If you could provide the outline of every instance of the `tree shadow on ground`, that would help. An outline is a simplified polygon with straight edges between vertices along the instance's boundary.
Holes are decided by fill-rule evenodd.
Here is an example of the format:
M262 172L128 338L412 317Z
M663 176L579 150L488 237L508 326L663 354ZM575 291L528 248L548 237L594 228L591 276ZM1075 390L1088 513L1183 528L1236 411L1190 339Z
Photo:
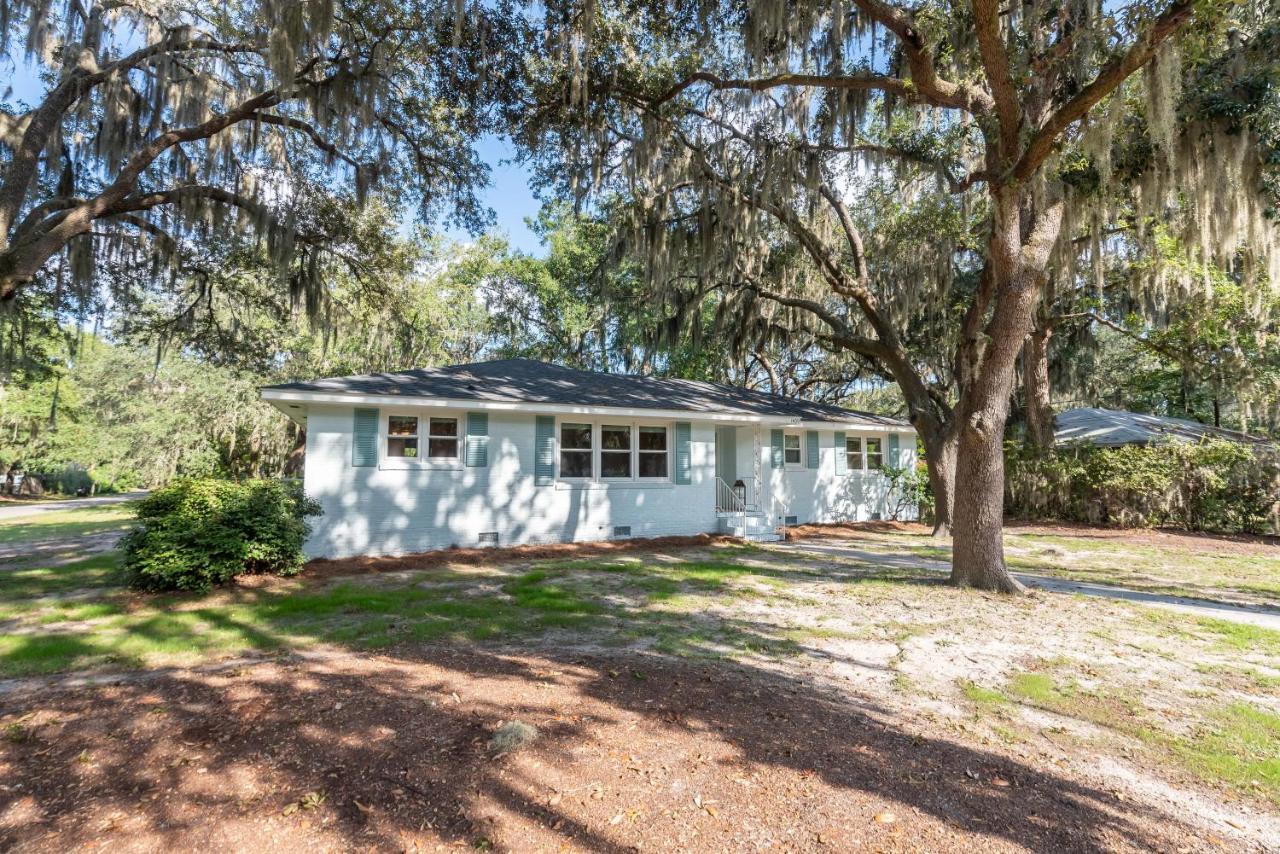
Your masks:
M338 650L231 668L143 673L109 685L64 687L4 697L10 736L1 748L9 786L0 791L0 846L69 850L113 835L133 847L180 848L398 848L451 842L513 850L571 847L611 852L645 848L716 850L778 845L789 848L883 846L1022 848L1059 851L1181 848L1189 831L1173 816L1142 807L1029 762L961 744L939 728L763 660L738 662L688 658L700 645L663 653L586 648L572 632L545 632L519 645L404 642L379 655ZM495 726L518 717L543 733L527 750L496 758L488 745ZM673 616L642 608L591 617L623 621L632 637L668 635ZM777 644L777 625L726 618L724 631L749 646ZM261 647L287 644L288 638L221 614L222 629L256 634Z

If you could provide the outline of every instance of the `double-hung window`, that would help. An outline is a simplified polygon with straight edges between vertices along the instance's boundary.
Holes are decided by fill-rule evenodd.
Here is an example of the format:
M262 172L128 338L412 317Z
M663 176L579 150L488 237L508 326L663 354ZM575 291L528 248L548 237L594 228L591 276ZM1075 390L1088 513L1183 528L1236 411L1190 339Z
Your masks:
M560 424L560 478L585 480L593 478L593 425L584 423L566 423Z
M635 482L667 481L670 476L671 431L668 425L625 423L602 421L593 423L564 421L559 424L559 478L568 481Z
M866 439L866 469L873 471L881 470L884 468L883 445L883 440L878 437L870 437Z
M386 456L400 458L418 458L419 444L419 419L415 416L399 416L393 415L388 417Z
M628 425L613 425L603 424L600 429L601 438L600 445L600 477L605 480L628 479L632 478L632 427Z
M430 460L445 461L457 460L459 454L459 422L457 418L431 417L429 420L428 448L428 456Z
M638 448L638 476L642 479L664 479L668 477L668 429L664 426L653 426L643 425L638 428L639 437Z
M845 442L846 463L848 471L862 471L864 467L863 464L862 441L862 437L846 437Z
M424 418L406 415L389 415L387 419L385 453L386 458L417 460L423 460L422 448L424 439L426 448L425 460L438 463L455 462L459 459L459 419L455 417L434 417Z
M783 447L784 455L784 463L788 466L800 466L802 462L800 434L788 433L784 435L784 443Z

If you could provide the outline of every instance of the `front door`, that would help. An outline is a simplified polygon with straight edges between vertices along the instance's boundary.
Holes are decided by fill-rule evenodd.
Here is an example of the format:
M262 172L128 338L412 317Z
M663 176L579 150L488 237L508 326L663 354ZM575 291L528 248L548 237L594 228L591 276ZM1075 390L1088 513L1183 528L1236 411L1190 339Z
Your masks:
M715 440L715 466L716 476L726 484L731 486L738 477L736 470L737 464L736 427L721 427L716 429Z

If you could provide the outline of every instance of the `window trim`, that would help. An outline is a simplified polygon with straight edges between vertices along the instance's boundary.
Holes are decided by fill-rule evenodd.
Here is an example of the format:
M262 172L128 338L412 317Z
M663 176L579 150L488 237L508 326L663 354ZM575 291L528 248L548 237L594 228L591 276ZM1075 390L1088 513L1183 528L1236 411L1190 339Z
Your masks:
M866 472L866 459L865 455L866 449L865 437L861 435L846 435L845 440L845 447L843 450L846 462L846 474L852 474L856 472L861 474ZM857 456L858 466L849 465L849 456L850 452L848 448L850 442L858 442L858 447Z
M805 462L805 453L803 441L803 436L801 432L784 431L783 436L783 461L784 469L789 470L797 471L806 469ZM788 462L787 457L788 448L787 445L787 440L794 437L797 443L795 450L797 454L797 461L794 463Z
M555 448L555 481L571 485L611 484L626 485L660 485L673 483L674 422L652 419L618 418L609 416L590 418L571 416L557 417L554 436ZM592 440L591 455L592 463L590 477L565 477L562 473L562 428L564 424L590 424ZM630 477L603 477L602 458L602 429L606 427L626 427L630 429L629 463ZM639 466L640 458L639 439L640 427L660 427L664 429L666 440L666 475L661 477L641 477ZM655 455L660 452L645 451Z
M427 410L402 408L384 409L379 413L378 438L378 468L385 470L424 469L459 470L464 469L465 423L465 413L452 410ZM388 453L389 427L391 417L415 417L418 421L417 437L419 441L419 455L415 457L392 456ZM432 419L452 419L457 422L458 430L456 437L436 437L441 438L457 438L456 456L429 458L430 423Z
M674 422L642 421L633 422L633 438L634 442L633 459L634 478L637 482L648 483L663 483L674 482ZM665 452L641 451L639 439L641 427L662 427L665 435ZM666 459L666 475L655 477L647 477L640 474L640 457L642 453L652 455L663 453Z
M887 441L884 434L864 437L863 448L863 471L868 472L872 472L883 473L885 466L885 458ZM880 464L878 468L870 468L870 458L869 441L872 440L879 442L879 450L877 453L880 458Z
M569 483L587 483L595 481L599 472L598 457L599 444L598 423L583 419L557 419L555 435L555 461L556 479ZM566 451L570 453L588 453L590 457L590 474L585 477L571 477L563 475L563 461L562 454ZM590 447L586 449L573 448L565 449L562 443L563 429L565 425L586 425L589 429Z

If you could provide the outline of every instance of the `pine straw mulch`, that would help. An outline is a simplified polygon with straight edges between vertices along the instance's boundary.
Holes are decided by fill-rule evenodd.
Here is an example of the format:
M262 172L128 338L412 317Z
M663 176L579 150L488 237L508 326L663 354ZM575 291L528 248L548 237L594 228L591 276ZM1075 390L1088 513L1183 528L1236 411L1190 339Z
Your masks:
M19 701L24 711L0 746L0 849L26 851L109 850L434 850L453 847L511 851L1157 851L1245 850L1241 845L1194 830L1176 814L1127 800L1054 765L959 741L921 719L905 719L867 699L829 694L810 679L745 663L689 661L639 654L426 647L385 655L329 654L228 669L156 671L140 679L87 688L50 688L3 700L9 721ZM539 729L539 738L518 752L495 756L489 741L501 723L518 719Z

